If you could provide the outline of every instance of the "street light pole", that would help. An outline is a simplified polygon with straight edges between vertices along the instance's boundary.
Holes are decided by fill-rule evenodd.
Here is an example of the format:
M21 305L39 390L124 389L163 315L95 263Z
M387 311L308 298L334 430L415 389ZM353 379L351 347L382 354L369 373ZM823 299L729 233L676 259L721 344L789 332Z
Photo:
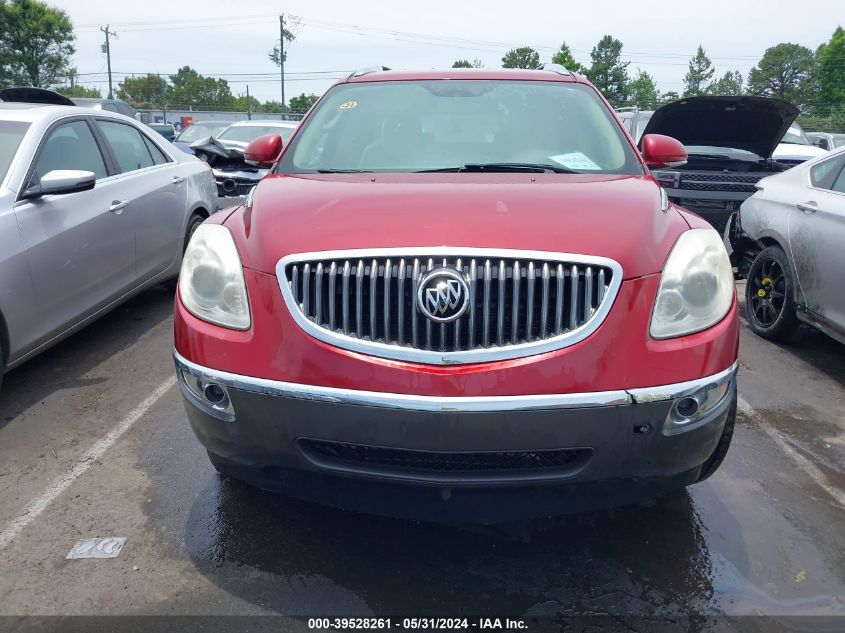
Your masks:
M279 17L280 25L280 58L279 56L280 65L281 101L281 108L283 113L285 109L285 95L284 72L284 63L285 59L284 44L285 37L284 28L284 16L282 13Z
M113 99L112 75L110 53L110 41L109 37L112 36L116 37L117 34L109 30L109 25L99 28L105 35L105 52L107 56L108 79L109 85L108 99Z

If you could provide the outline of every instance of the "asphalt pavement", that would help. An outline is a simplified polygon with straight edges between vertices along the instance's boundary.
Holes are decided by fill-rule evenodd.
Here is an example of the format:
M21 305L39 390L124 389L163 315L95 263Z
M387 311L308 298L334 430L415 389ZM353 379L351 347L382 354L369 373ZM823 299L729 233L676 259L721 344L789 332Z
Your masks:
M504 613L523 618L609 617L621 627L600 630L655 630L635 616L666 618L681 630L720 630L724 616L771 616L773 620L743 619L748 630L763 630L787 616L840 616L828 630L845 630L845 347L806 327L786 346L756 338L743 324L739 375L740 412L732 447L721 470L712 479L663 499L608 511L493 526L448 526L384 518L331 509L260 491L218 476L190 431L172 375L172 293L160 285L6 376L0 394L0 616L147 615L301 615L294 624L307 629L307 616L479 616ZM125 536L125 548L113 559L66 560L66 556L78 538Z

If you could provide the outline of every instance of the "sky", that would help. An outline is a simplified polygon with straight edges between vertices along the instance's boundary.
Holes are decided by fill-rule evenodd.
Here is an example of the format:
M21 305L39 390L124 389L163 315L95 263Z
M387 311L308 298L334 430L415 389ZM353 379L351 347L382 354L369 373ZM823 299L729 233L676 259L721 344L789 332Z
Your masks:
M417 3L334 0L145 0L141 2L106 2L99 0L46 0L68 12L77 33L75 63L82 84L97 86L107 94L106 57L100 50L105 38L99 27L107 25L118 35L112 41L112 68L116 84L125 74L170 73L187 64L201 73L226 78L235 94L247 92L261 100L280 99L278 68L267 57L279 37L279 13L296 35L287 55L285 88L287 99L304 92L320 94L346 72L378 64L397 69L448 68L457 58L479 59L486 67L500 67L503 54L512 47L533 46L547 62L563 40L568 42L579 62L589 66L591 48L607 33L623 41L623 59L630 61L629 74L647 70L656 80L661 91L681 91L688 61L701 43L719 74L738 69L745 78L767 47L786 41L814 48L829 39L837 25L845 25L845 3L840 0L807 0L799 4L783 0L708 0L704 2L635 0L612 2L601 0L544 2L429 0Z

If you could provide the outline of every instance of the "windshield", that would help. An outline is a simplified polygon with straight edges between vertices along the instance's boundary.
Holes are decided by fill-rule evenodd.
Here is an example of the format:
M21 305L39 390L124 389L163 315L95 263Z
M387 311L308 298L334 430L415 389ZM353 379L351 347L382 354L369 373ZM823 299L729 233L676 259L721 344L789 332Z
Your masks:
M228 122L220 122L218 123L194 123L187 127L177 136L176 140L182 142L191 142L219 134L223 130L231 124Z
M346 84L335 87L323 98L276 169L284 173L310 173L320 171L367 171L404 172L457 169L469 164L517 164L546 165L555 170L591 173L640 174L643 170L611 113L589 86L556 82L484 80L424 80Z
M793 123L786 132L782 140L783 143L803 145L812 145L802 129L797 123Z
M293 128L280 126L268 125L232 125L217 136L218 140L225 140L248 143L261 136L269 134L277 134L281 136L283 141L287 141L293 132Z
M19 146L29 126L29 123L10 121L0 121L0 183L5 179L6 175Z

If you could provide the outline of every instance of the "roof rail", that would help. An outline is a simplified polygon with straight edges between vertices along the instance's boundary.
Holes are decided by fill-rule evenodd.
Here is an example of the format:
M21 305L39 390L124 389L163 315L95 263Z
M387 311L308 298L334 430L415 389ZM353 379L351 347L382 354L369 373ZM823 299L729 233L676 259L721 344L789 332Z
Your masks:
M563 75L569 75L575 77L574 73L563 66L559 64L549 63L539 65L538 70L549 71L557 73Z
M387 71L392 70L385 66L368 66L354 71L348 75L347 80L357 77L376 72Z

